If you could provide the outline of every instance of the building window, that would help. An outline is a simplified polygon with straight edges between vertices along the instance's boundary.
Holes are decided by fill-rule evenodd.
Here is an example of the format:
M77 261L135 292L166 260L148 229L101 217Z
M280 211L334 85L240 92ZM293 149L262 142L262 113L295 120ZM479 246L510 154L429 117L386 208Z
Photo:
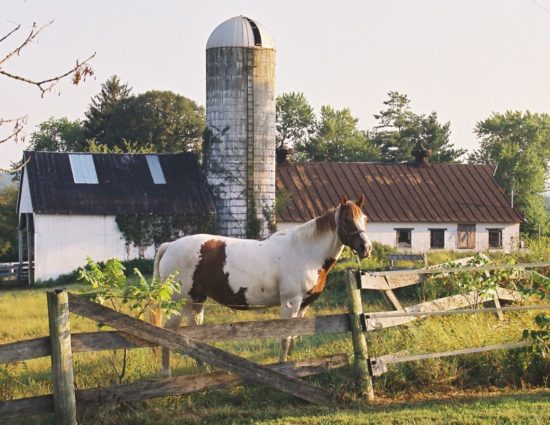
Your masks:
M445 230L447 229L429 229L430 231L430 249L444 249L445 245Z
M458 224L457 233L457 249L475 249L476 245L476 224Z
M502 229L488 229L489 248L493 248L498 249L502 248Z
M88 154L69 154L69 159L74 183L81 184L98 184L98 179L92 155Z
M397 248L411 248L412 244L412 236L411 238L412 229L395 229L396 231L396 242Z
M160 163L158 155L147 155L146 157L150 173L155 184L166 184L166 180Z

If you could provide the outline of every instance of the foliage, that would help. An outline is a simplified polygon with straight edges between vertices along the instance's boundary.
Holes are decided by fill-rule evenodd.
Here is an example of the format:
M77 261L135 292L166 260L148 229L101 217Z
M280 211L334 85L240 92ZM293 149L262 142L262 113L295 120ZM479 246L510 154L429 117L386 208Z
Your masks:
M29 144L27 150L38 151L65 152L80 152L85 150L86 142L83 125L80 120L76 120L72 121L65 117L57 119L53 117L43 122L38 125L38 130L31 134Z
M456 149L449 140L450 132L450 123L441 124L438 119L437 113L433 112L428 115L413 113L408 96L395 91L389 91L387 100L383 102L386 108L373 116L378 122L371 135L373 143L380 149L383 160L389 162L396 162L409 161L416 145L421 142L425 148L433 151L429 161L436 162L450 162L457 161L466 151L462 149Z
M131 88L129 88L127 83L122 83L118 76L113 75L102 84L100 93L92 98L88 111L85 112L86 119L84 123L85 131L87 139L95 139L99 144L113 145L109 139L109 134L114 131L112 127L115 123L113 120L113 115L120 102L130 97L131 93Z
M87 266L79 270L79 279L85 282L91 286L91 291L87 293L95 302L106 305L117 311L123 311L139 319L147 312L152 317L157 317L158 323L162 313L167 317L180 313L182 301L173 301L172 296L181 290L181 282L176 279L177 272L171 275L164 282L157 275L148 281L136 267L133 271L137 279L132 280L126 279L125 268L119 260L112 258L101 265L87 257ZM116 353L113 353L113 366L118 375L118 380L121 384L127 372L128 356L128 350L124 348L121 369L117 371L116 360ZM99 327L103 326L100 322Z
M9 262L18 260L18 219L17 212L18 186L13 183L0 188L0 261L4 261Z
M305 140L297 140L294 146L296 157L303 160L310 161L333 161L338 162L361 161L373 161L379 158L378 150L372 143L365 132L358 128L358 119L352 115L350 109L346 108L339 110L333 108L329 106L322 106L319 121L317 122L315 134L309 137L309 141Z
M550 217L544 202L545 179L548 174L550 157L550 115L516 111L508 111L503 114L495 113L485 120L477 123L475 131L480 140L480 148L470 155L469 162L474 163L497 165L495 178L507 195L514 191L514 205L526 216L526 222L522 224L522 231L534 235L538 233L539 224L543 235L550 235Z
M550 358L550 314L538 314L535 318L535 324L537 325L537 329L525 329L522 336L526 339L530 339L534 344L532 348L533 353L540 356L545 359ZM524 287L520 288L525 295L541 300L545 300L550 294L550 278L535 271L530 271L529 275L531 282L531 286Z
M313 109L305 97L303 93L289 92L291 93L285 93L277 97L276 102L276 142L277 148L288 147L292 147L296 145L304 146L308 144L311 136L315 132L316 120L315 114Z
M132 244L135 246L143 248L152 245L157 245L180 237L185 234L194 233L213 233L215 229L215 215L189 216L183 214L175 215L147 214L120 214L115 217L117 225L128 245Z
M165 281L161 281L160 277L153 277L148 281L138 269L134 268L133 273L137 279L131 280L127 278L125 273L126 269L120 260L112 258L101 264L96 262L90 258L87 258L87 265L79 270L79 279L90 285L92 290L88 293L94 301L111 307L118 311L125 311L131 313L134 317L139 318L151 307L161 308L167 317L179 312L181 301L172 301L172 296L180 290L181 283L176 278L177 273L168 277Z
M148 144L142 145L136 142L132 142L125 139L122 140L122 145L109 146L105 144L98 143L95 139L87 140L85 151L95 153L115 153L120 154L124 153L141 154L155 153L157 148L152 144Z
M152 145L155 152L172 152L191 151L200 153L202 138L205 127L205 115L204 108L188 98L169 91L150 91L137 95L131 95L127 85L121 84L117 77L112 77L103 85L101 93L94 98L89 110L86 114L87 119L84 123L87 139L94 139L96 144L101 146L109 152L115 152L117 148L124 149L130 141L135 151L138 147L150 150Z

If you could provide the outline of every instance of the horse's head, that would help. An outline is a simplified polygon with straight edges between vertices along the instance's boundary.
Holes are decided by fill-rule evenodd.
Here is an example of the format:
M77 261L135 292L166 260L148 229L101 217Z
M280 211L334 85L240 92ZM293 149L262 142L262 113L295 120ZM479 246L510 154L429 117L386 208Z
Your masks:
M342 243L358 253L361 259L370 256L372 249L372 244L366 233L367 222L367 218L362 210L365 198L362 194L356 202L346 200L346 197L342 197L338 209L337 232Z

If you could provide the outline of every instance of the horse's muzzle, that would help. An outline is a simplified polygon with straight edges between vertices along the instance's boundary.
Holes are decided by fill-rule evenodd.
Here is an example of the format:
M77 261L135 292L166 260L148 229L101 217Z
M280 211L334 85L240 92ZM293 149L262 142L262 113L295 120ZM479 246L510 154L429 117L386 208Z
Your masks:
M357 251L358 254L361 259L366 258L370 256L372 252L372 244L368 243L369 244L362 244Z

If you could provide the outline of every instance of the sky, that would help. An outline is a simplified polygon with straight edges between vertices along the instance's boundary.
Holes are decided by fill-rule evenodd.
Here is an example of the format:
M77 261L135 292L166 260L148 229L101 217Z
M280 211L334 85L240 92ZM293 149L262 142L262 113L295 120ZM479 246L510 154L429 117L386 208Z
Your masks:
M28 121L24 131L28 138L38 124L52 117L82 119L91 99L111 75L117 75L132 88L135 94L151 90L170 90L205 105L205 46L210 33L224 20L241 14L258 20L269 30L277 45L277 93L303 92L317 112L323 104L339 108L349 107L364 130L375 125L374 114L380 111L389 91L395 90L408 95L414 112L427 114L436 111L441 122L451 122L451 143L473 151L479 143L473 131L476 123L496 112L511 110L550 112L550 0L315 0L279 0L275 1L243 0L222 1L152 0L2 0L0 19L0 38L20 23L22 29L0 44L0 58L25 37L33 22L41 25L53 20L35 43L1 66L4 70L40 80L71 68L77 59L83 59L96 52L92 64L96 76L75 87L67 79L42 98L37 88L0 76L0 119L27 115ZM0 145L0 169L21 158L25 144L11 141ZM9 128L0 126L0 136L8 134Z

